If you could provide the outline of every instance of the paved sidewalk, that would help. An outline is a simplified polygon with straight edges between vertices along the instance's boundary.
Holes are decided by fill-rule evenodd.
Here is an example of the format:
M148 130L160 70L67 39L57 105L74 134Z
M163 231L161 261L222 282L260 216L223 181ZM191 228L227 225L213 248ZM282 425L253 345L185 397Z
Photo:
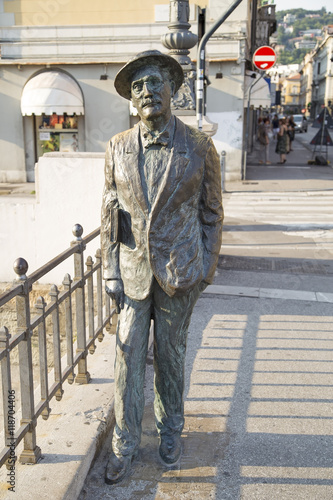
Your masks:
M258 154L255 148L249 155L247 159L246 179L242 181L238 181L226 182L226 192L248 191L257 192L288 192L310 190L333 190L333 147L328 147L328 157L330 164L326 166L309 165L308 162L312 157L313 146L310 146L309 142L315 134L318 129L313 129L309 126L308 133L296 134L293 146L293 151L288 154L286 164L282 165L278 165L279 157L275 152L275 147L276 143L273 139L270 143L270 157L271 165L259 165L258 158Z
M331 500L333 496L333 416L331 354L333 346L333 326L332 305L312 300L304 295L293 300L285 294L282 298L260 298L250 290L221 287L217 288L209 288L196 305L189 331L186 370L185 409L185 427L183 435L183 454L180 464L171 471L160 464L158 457L158 443L153 414L153 369L148 365L146 384L146 402L142 441L139 457L133 464L132 474L119 485L106 486L103 478L104 470L111 444L109 438L88 477L78 500L106 499L131 500L135 498L147 500L177 499L256 500Z

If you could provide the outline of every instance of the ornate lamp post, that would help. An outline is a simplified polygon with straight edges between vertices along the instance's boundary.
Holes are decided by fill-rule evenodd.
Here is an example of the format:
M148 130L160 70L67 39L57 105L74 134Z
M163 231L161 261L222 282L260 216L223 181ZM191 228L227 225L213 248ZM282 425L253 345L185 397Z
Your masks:
M174 109L189 110L195 110L195 68L189 56L190 51L197 43L198 37L189 30L191 26L189 23L189 0L170 0L170 22L168 26L169 32L162 36L161 40L164 46L169 49L169 55L173 56L181 65L183 69L185 78L182 86L174 98L172 103Z
M170 31L161 37L162 44L169 49L169 54L177 60L182 66L184 73L184 82L172 101L172 107L174 111L182 121L191 126L197 127L196 116L195 118L196 108L195 88L196 80L196 73L195 66L189 57L190 49L197 45L198 37L189 30L191 26L189 22L189 0L170 0L170 21L168 27ZM213 123L204 116L202 129L209 135L214 135L217 130L217 124Z

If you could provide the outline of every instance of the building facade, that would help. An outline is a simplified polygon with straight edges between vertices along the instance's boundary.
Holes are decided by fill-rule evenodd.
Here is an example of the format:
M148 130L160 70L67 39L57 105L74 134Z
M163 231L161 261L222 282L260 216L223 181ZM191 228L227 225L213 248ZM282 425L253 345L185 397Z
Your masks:
M300 75L301 73L301 104L306 110L307 115L313 119L317 117L320 113L323 107L327 107L332 109L333 99L333 28L326 27L324 40L311 52L305 56L301 66Z
M283 108L286 113L290 114L301 113L300 93L301 95L301 76L298 72L297 74L291 75L283 80L282 87L281 97Z
M313 71L312 94L312 101L311 114L314 119L321 111L323 107L331 107L333 100L333 32L331 33L327 30L325 38L321 44L316 49L313 53Z
M312 53L305 54L305 56L300 69L300 73L301 77L300 82L300 102L301 108L305 110L305 114L308 119L311 115L312 99L313 85L312 87L313 77L313 62Z
M151 49L166 51L161 42L161 36L168 31L170 4L165 0L150 0L119 2L115 0L97 0L93 3L87 0L0 0L0 103L3 119L0 124L0 182L16 182L35 181L34 169L38 158L46 152L103 152L111 136L128 128L133 124L133 114L128 102L118 96L113 85L115 75L126 61L136 53ZM248 83L246 70L251 68L251 58L256 40L258 25L262 44L272 31L274 23L272 6L258 17L261 8L255 0L244 0L211 38L206 48L207 116L219 126L213 139L219 152L227 151L227 179L241 179L244 141L244 108L246 108ZM191 0L189 19L192 32L199 35L220 17L230 5L229 0ZM266 99L258 100L257 105L270 105L269 90ZM191 60L196 61L196 47L190 53ZM263 25L268 22L268 29Z

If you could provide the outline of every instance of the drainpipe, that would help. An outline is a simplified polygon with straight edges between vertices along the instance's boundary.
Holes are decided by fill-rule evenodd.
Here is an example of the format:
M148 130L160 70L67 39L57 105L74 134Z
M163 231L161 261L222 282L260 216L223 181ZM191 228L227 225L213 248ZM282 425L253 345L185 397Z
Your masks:
M203 115L204 103L204 95L203 91L204 87L204 79L205 57L205 47L209 39L213 34L222 24L229 16L238 6L242 0L235 0L229 8L213 25L204 35L201 40L199 46L198 50L197 63L197 94L196 99L197 119L198 129L202 130Z

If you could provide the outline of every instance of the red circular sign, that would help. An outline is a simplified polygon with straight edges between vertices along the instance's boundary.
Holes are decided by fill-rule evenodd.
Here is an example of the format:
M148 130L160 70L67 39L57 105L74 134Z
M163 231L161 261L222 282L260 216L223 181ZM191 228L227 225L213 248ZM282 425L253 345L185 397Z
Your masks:
M253 55L253 63L257 69L262 70L266 70L270 68L275 64L276 60L276 54L273 48L269 46L262 46L257 49Z

